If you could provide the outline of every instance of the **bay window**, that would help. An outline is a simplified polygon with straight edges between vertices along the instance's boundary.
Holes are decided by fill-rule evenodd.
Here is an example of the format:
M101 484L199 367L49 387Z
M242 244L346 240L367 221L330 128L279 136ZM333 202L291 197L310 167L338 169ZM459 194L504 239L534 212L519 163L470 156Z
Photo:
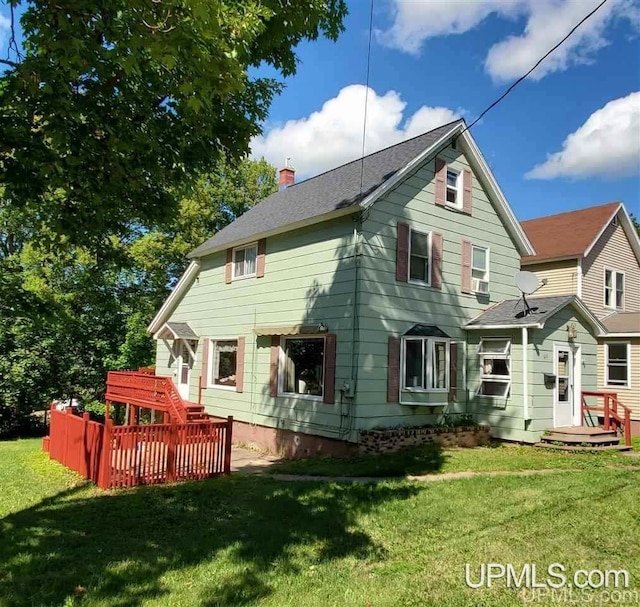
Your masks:
M403 374L403 390L444 391L448 390L449 384L449 342L431 337L404 337L402 344Z

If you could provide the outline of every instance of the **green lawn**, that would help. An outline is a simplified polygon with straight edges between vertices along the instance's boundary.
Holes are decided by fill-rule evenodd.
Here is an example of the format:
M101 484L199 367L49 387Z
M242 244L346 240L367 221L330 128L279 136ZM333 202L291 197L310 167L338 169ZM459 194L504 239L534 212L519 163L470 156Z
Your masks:
M524 604L517 591L500 584L488 590L469 590L464 583L465 562L477 570L481 563L536 563L539 569L558 561L568 569L625 568L630 571L632 589L640 589L640 471L583 466L543 476L478 476L471 479L417 484L401 480L376 484L348 484L280 481L264 476L237 476L187 484L103 493L81 482L39 452L39 441L0 443L0 605L10 607L79 605L134 606L345 606L511 606Z
M617 466L640 468L640 458L633 458L618 452L592 453L576 453L547 450L512 444L497 443L487 447L468 449L463 448L443 450L432 446L425 446L405 449L400 452L377 456L373 455L355 457L350 459L314 458L290 461L278 464L269 469L269 473L327 476L399 477L409 475L442 474L446 473L558 469L593 469Z

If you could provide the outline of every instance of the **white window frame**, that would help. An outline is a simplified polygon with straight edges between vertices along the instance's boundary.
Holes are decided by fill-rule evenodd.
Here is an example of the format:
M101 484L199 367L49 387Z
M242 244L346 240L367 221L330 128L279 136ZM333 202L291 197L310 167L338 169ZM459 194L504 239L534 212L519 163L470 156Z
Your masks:
M453 168L446 164L445 183L445 205L456 210L463 210L463 186L462 182L463 176L463 171ZM455 187L448 184L448 173L449 171L456 174L456 183ZM456 202L454 203L449 202L447 198L447 192L450 190L455 191L456 197Z
M425 286L430 286L432 270L431 264L433 259L432 250L432 231L426 232L419 230L415 230L410 225L409 234L409 241L407 267L407 275L409 283ZM427 259L428 265L428 272L427 281L420 280L411 278L412 237L413 232L428 237L428 255ZM418 255L417 255L419 257L423 257Z
M401 342L401 385L403 391L425 393L445 393L449 391L450 387L450 348L451 340L439 337L403 336ZM406 343L409 341L422 341L422 351L421 355L422 359L421 374L422 379L426 378L427 387L415 387L406 385ZM445 343L445 387L441 388L436 388L432 387L434 382L433 370L435 350L435 343ZM425 364L426 366L426 375L425 372Z
M214 383L214 366L216 363L216 342L227 342L232 341L236 343L236 352L237 354L238 342L238 337L218 337L218 338L209 338L209 348L207 366L207 388L229 391L236 391L236 386L227 386ZM236 384L237 386L237 360L236 362Z
M484 278L478 280L486 281L488 285L488 290L486 293L475 289L474 286L474 292L483 295L487 295L490 291L490 248L487 246L475 244L472 243L471 248L471 277L472 285L474 285L474 281L476 280L473 276L473 271L484 271ZM474 255L473 256L474 249L484 250L486 255L486 267L483 269L474 267L473 263Z
M626 285L626 276L624 271L616 270L606 267L603 270L603 304L605 308L615 310L624 310ZM622 299L621 306L617 307L617 291L616 287L617 281L617 275L622 275ZM612 277L612 288L611 286L612 305L607 304L607 282L606 280L607 272L610 272Z
M476 396L493 400L500 399L507 399L511 397L512 373L512 364L511 350L512 342L509 337L492 337L490 338L481 338L480 342L477 349L479 358L480 376L480 381ZM488 358L503 359L507 361L507 367L509 372L509 376L497 375L485 375L483 361L484 358ZM507 384L506 390L504 395L489 395L481 393L482 385L485 380L490 382ZM483 352L483 347L486 342L506 342L505 348L500 352Z
M257 242L253 242L248 244L236 247L232 249L231 261L232 267L232 280L239 280L252 278L256 277L257 273L258 244ZM248 274L236 275L236 265L235 260L236 252L244 250L248 250L253 248L256 250L255 265L253 273ZM246 267L246 255L245 257L245 269Z
M631 346L629 341L609 341L604 343L605 349L605 359L604 372L605 386L609 388L630 389L631 387ZM626 384L610 383L609 374L609 345L626 345L626 362L627 380ZM617 366L621 366L618 362Z
M293 335L281 336L279 351L278 370L278 396L286 398L299 399L322 402L324 398L325 388L325 371L324 358L326 355L326 334L299 334ZM284 378L286 358L285 347L287 339L314 339L323 341L323 359L322 382L322 395L301 394L293 392L284 392Z

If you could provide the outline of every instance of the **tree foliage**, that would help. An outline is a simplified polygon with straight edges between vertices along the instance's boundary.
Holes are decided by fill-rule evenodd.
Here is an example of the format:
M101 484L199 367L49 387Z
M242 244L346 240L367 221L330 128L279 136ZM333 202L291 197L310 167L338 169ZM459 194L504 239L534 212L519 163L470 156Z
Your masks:
M175 194L179 211L165 230L141 232L132 240L113 240L111 249L118 254L105 257L93 250L58 238L58 247L43 247L24 226L33 223L26 214L0 202L0 392L0 436L22 431L30 411L44 406L54 398L78 398L88 403L102 398L106 373L109 369L128 369L153 364L155 344L145 329L185 266L185 254L277 188L275 169L263 160L232 163L221 159L211 171L201 174L190 187ZM57 237L49 233L50 242Z
M110 242L110 234L126 240L140 226L150 228L171 222L176 211L175 188L198 171L208 170L222 154L236 160L247 153L250 138L259 133L272 99L282 86L276 79L249 76L249 69L268 64L282 77L295 73L297 61L295 47L300 41L324 36L336 40L346 12L345 0L104 0L98 3L93 0L9 0L12 10L22 8L23 50L15 52L0 80L0 181L9 204L34 213L50 229L42 235L65 236L71 244L97 249Z

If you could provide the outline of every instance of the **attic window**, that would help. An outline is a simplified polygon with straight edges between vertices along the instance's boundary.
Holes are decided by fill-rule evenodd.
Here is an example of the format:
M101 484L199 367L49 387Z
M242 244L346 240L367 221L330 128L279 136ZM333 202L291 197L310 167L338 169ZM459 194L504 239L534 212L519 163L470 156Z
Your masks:
M447 168L446 175L446 204L456 208L462 208L462 201L463 203L461 188L462 175L460 172L450 168Z
M618 217L617 215L612 219L611 224L613 227L617 227L619 223L618 221Z

